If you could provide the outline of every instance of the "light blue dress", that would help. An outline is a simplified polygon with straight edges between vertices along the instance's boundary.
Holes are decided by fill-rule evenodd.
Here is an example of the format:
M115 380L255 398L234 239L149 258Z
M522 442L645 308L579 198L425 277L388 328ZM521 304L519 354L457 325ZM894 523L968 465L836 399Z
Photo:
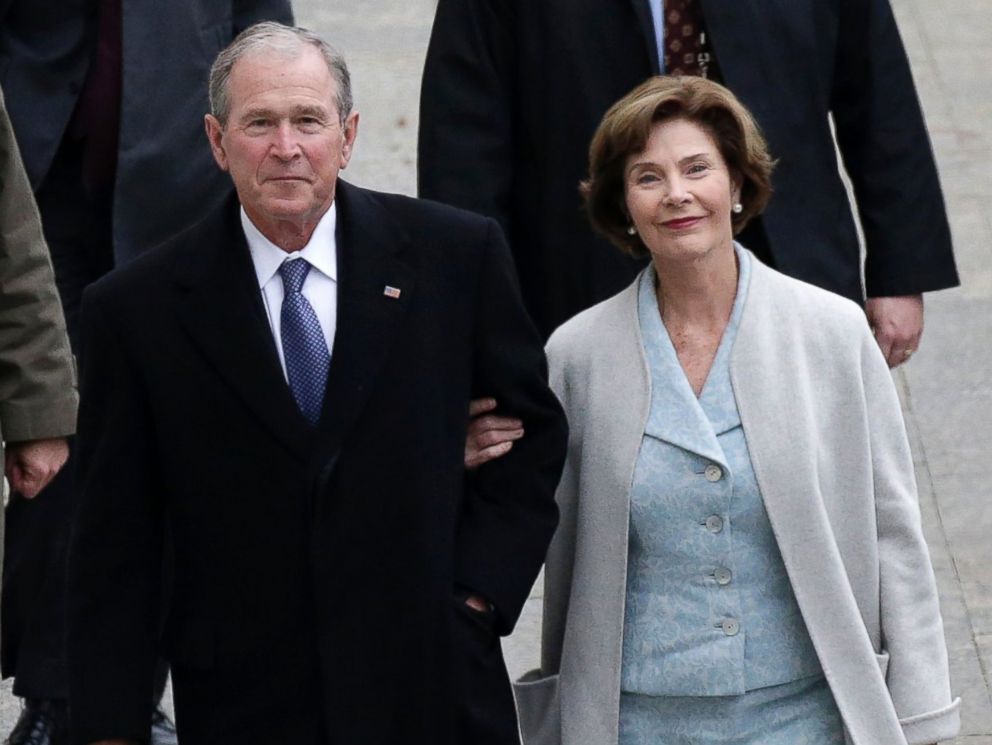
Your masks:
M842 724L800 613L756 483L730 379L729 360L749 284L750 257L737 246L740 274L733 311L700 397L694 396L656 306L654 270L645 271L639 289L639 319L652 381L651 406L631 489L631 516L621 684L620 745L842 745ZM769 412L770 427L779 412Z

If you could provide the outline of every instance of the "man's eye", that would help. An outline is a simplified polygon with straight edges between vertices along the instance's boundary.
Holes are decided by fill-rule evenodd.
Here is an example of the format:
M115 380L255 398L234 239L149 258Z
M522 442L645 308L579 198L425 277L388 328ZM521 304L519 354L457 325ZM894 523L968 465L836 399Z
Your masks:
M269 120L260 118L249 120L244 128L250 132L261 132L268 128L269 124Z
M303 117L297 120L297 125L303 132L315 132L320 130L323 126L323 122L319 119L315 117Z

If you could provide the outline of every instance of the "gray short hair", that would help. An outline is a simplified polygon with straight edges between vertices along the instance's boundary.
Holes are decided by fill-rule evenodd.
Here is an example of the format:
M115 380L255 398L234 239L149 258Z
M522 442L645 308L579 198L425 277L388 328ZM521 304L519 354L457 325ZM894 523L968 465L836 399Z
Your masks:
M245 56L264 49L292 56L298 55L308 46L314 47L321 53L336 84L336 103L341 123L345 122L353 106L350 76L345 60L341 54L317 35L303 28L286 26L275 22L262 22L245 29L224 49L219 53L210 70L209 85L209 99L212 114L225 126L230 112L229 84L231 73L236 63Z

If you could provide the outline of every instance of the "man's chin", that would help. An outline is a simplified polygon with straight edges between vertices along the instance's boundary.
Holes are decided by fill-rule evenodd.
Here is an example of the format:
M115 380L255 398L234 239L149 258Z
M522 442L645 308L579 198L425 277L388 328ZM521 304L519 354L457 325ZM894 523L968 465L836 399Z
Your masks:
M303 219L319 210L312 199L286 197L278 198L265 199L261 206L264 212L275 218L282 219Z
M321 218L330 206L331 200L324 203L318 203L311 198L305 199L269 198L256 203L253 209L245 209L249 216L257 215L266 223L292 223L300 225L313 224Z

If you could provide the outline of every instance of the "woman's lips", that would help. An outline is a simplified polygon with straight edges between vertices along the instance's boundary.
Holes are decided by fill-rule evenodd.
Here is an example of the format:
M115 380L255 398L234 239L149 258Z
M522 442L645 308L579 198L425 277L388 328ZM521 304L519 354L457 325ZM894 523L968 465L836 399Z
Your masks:
M678 230L693 226L703 218L699 217L685 217L666 221L662 223L665 227Z

